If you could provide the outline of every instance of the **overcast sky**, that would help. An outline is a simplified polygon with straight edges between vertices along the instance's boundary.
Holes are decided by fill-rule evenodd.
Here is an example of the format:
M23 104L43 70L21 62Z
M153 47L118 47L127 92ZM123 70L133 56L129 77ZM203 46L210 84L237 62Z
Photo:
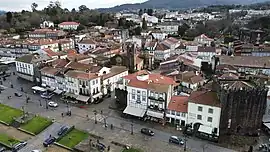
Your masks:
M128 3L134 3L143 2L147 0L60 0L61 3L63 8L67 8L69 9L76 8L76 9L81 5L85 5L89 8L100 8L111 7L117 5ZM11 11L31 10L31 4L34 2L38 4L38 8L36 9L42 9L48 5L51 0L5 0L0 0L0 10ZM52 1L56 1L54 0L52 0Z

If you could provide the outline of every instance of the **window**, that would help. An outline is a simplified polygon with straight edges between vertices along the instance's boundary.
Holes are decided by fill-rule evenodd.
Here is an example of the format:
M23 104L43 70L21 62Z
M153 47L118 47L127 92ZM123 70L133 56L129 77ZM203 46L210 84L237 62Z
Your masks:
M142 92L138 90L137 89L137 94L140 94Z
M98 79L96 79L96 84L98 84Z
M132 94L132 99L135 100L135 94Z
M207 121L210 122L212 122L212 117L208 117Z
M137 101L140 100L141 100L141 99L140 95L137 95Z
M135 89L132 89L132 94L135 94Z
M181 116L184 117L185 117L185 113L181 113Z
M146 96L143 96L142 99L142 101L146 101Z
M209 113L213 114L213 110L214 109L210 108L208 109L208 113Z
M142 95L145 96L146 96L146 92L144 91L142 91Z
M176 112L176 115L179 116L180 116L180 112Z
M92 84L95 85L95 81L92 81Z
M175 111L172 110L171 113L173 115L175 115Z
M204 109L200 106L198 106L198 111L202 111Z
M197 115L197 118L198 120L202 120L202 116L201 115Z

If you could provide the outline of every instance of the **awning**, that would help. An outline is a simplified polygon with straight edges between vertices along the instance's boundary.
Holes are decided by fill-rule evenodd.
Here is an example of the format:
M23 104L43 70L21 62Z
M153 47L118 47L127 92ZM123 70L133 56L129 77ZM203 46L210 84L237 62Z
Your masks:
M263 123L263 125L269 129L270 129L270 123Z
M54 93L58 94L58 95L62 93L64 91L57 89L53 91L55 92Z
M200 125L199 129L197 130L200 132L205 133L211 135L212 133L212 129L213 131L212 127L207 126L203 125Z
M92 96L93 100L94 99L98 97L102 96L102 93L100 92Z
M161 119L165 118L164 117L163 113L156 112L148 110L147 113L147 115L153 117Z
M74 94L67 92L63 95L71 98L75 98L75 99L79 96Z
M90 98L91 97L81 95L77 95L79 96L75 99L80 101L87 102Z
M127 106L125 110L124 109L124 113L135 116L139 117L143 117L145 115L146 109L144 109L133 107Z
M47 88L48 91L52 91L52 93L55 89L56 88L52 88L48 87Z

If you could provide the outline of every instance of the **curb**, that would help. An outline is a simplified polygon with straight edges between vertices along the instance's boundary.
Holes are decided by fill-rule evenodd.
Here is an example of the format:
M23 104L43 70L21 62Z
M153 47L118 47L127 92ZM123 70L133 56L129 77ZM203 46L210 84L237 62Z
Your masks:
M0 119L0 123L1 123L7 126L9 126L11 125L7 123L1 120Z
M21 128L16 128L19 130L30 135L35 136L37 135L33 133L25 130Z
M10 148L8 149L12 149L12 146L6 144L2 142L0 142L0 144L4 146Z
M73 151L73 148L68 147L57 142L56 142L53 144L68 150Z

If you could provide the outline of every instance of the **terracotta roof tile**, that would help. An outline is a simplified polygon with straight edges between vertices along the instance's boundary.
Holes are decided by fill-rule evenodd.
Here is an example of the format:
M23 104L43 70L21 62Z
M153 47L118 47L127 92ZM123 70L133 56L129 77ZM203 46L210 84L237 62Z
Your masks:
M194 91L190 94L189 98L189 102L192 102L193 103L206 105L220 107L221 105L221 104L217 96L217 93L212 91Z
M58 25L79 25L81 23L73 22L63 22Z
M56 56L58 56L58 53L55 52L48 48L44 48L46 49L42 49L47 53L47 55L51 57Z
M52 62L52 66L56 68L63 68L70 62L65 59L57 59L53 61Z
M78 43L89 44L96 44L97 42L92 39L84 39L82 40Z
M157 52L158 51L163 51L171 49L170 48L162 43L159 43L156 47Z
M186 96L172 96L170 103L169 101L168 109L171 110L178 112L180 112L187 113L188 109L188 98L190 97Z
M49 75L54 75L58 73L61 69L62 68L45 67L39 71L43 72L41 73L51 74Z
M65 75L69 77L80 79L89 80L94 79L99 77L95 74L91 73L90 73L79 71L73 70L69 70Z

